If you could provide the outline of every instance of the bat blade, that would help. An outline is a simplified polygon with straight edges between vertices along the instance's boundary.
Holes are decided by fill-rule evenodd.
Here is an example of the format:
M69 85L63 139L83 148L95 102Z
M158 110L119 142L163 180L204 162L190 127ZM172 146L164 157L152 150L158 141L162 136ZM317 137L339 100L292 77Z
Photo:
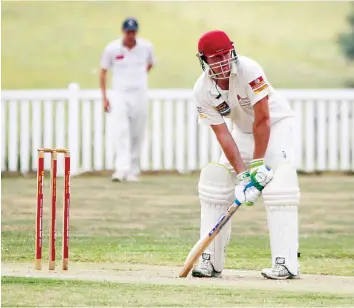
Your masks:
M187 257L183 267L179 275L180 278L184 278L188 276L188 272L189 273L193 266L203 253L209 245L221 230L236 211L241 204L238 200L236 200L219 219L213 228L196 243L191 250Z

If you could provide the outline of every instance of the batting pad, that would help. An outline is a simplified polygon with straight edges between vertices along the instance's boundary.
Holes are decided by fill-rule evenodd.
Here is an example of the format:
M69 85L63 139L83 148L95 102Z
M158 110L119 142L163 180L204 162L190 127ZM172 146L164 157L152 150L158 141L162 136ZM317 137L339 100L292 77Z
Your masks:
M272 256L272 264L284 264L293 275L298 275L298 261L297 257L298 253L298 209L300 197L297 174L295 168L288 164L282 164L275 170L273 180L263 189L263 197L264 203L267 213L267 220L269 231Z
M203 236L212 229L220 217L234 201L234 193L235 183L232 175L226 166L216 163L210 163L201 170L200 179L198 185L199 195L201 207L201 215L200 236ZM204 253L201 258L210 259L216 271L221 272L224 266L225 248L229 241L231 230L231 221L229 221L211 243Z

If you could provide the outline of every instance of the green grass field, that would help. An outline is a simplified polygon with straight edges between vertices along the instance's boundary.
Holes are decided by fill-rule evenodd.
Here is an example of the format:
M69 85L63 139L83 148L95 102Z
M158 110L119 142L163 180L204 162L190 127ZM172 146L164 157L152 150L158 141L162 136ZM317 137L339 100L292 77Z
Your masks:
M350 8L349 2L208 2L56 2L2 2L2 89L37 88L65 88L71 82L77 82L84 88L98 88L98 76L99 60L104 47L110 41L120 35L121 21L127 16L137 16L141 25L141 36L152 41L156 49L157 65L151 74L150 83L151 88L191 88L201 71L196 55L197 41L202 32L215 28L221 28L228 32L234 41L239 53L253 58L261 63L274 87L283 88L338 88L345 87L354 74L354 67L345 62L337 44L338 34L348 29L346 18Z
M24 306L28 307L35 306L43 306L43 298L46 298L57 306L95 306L128 307L147 306L154 307L158 306L169 307L219 307L224 306L229 307L250 305L254 306L276 306L280 307L289 306L312 306L321 307L325 306L332 307L345 306L349 307L352 303L354 297L349 295L335 295L307 292L301 292L297 294L289 292L247 290L238 293L237 289L223 288L212 288L173 286L149 285L141 285L137 287L130 284L83 282L74 281L69 284L63 281L44 279L39 281L31 278L2 278L2 285L3 296L2 307ZM14 305L15 300L18 304Z
M213 282L190 279L186 280L175 278L190 249L198 239L199 227L199 204L196 189L198 175L145 175L142 183L126 184L111 183L109 176L81 176L72 178L69 270L67 274L48 274L47 263L49 208L49 178L45 183L44 240L44 271L33 273L34 253L34 235L36 177L2 177L2 276L2 306L214 306L350 306L354 300L354 227L353 223L354 179L348 176L301 176L302 202L300 212L300 228L301 274L307 274L304 279L281 283L263 280L258 271L270 263L270 255L264 208L261 203L251 208L241 208L233 218L233 234L227 253L226 269L257 270L242 278L242 272L226 272L224 278ZM61 225L62 221L61 204L62 181L58 179L58 248L57 265L60 266ZM346 276L336 278L328 275Z

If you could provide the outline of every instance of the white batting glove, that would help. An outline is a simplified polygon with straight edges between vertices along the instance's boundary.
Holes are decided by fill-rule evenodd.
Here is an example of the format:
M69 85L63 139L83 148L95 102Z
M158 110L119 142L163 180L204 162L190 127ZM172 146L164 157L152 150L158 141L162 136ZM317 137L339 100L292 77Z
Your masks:
M247 170L237 175L238 181L239 179L239 183L235 188L235 197L239 202L244 203L247 205L253 205L253 204L258 198L260 194L260 192L254 185L250 185L252 182L250 174Z
M250 173L251 181L245 189L246 193L249 188L249 187L253 187L257 189L259 191L259 195L265 186L272 180L273 176L273 172L271 169L264 165L264 160L262 159L256 159L251 161L250 166ZM250 206L254 204L255 202L250 197L250 201L246 200L246 205Z
M249 180L247 184L243 181L235 187L235 197L240 203L244 203L246 205L253 205L256 201L257 200L261 193L255 186L253 186L252 182L249 177Z
M250 162L250 174L251 180L254 184L254 185L258 190L262 191L265 186L272 180L273 176L273 171L264 164L264 159L255 159Z
M270 182L273 177L273 172L267 167L263 164L259 164L259 161L256 168L251 168L251 174L247 171L239 174L237 176L240 182L235 188L235 197L242 203L248 206L252 206L256 202L262 191L265 186ZM252 167L252 161L251 164Z

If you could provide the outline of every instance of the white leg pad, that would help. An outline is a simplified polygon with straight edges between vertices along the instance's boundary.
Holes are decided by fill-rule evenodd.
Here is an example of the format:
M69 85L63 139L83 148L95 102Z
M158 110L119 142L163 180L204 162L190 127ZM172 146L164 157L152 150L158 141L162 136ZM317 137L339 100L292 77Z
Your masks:
M201 216L200 235L201 237L210 231L220 217L234 201L234 190L235 184L234 177L226 166L216 163L208 163L201 171L198 187L201 207ZM203 254L201 258L209 259L217 272L221 272L224 266L224 252L229 240L231 231L231 220L230 220L211 243Z
M263 191L263 197L264 203L267 213L267 219L269 231L272 256L272 264L284 264L293 276L298 274L298 225L298 208L300 199L300 195L297 176L296 169L289 164L281 164L275 169L273 179L269 185L267 185Z

